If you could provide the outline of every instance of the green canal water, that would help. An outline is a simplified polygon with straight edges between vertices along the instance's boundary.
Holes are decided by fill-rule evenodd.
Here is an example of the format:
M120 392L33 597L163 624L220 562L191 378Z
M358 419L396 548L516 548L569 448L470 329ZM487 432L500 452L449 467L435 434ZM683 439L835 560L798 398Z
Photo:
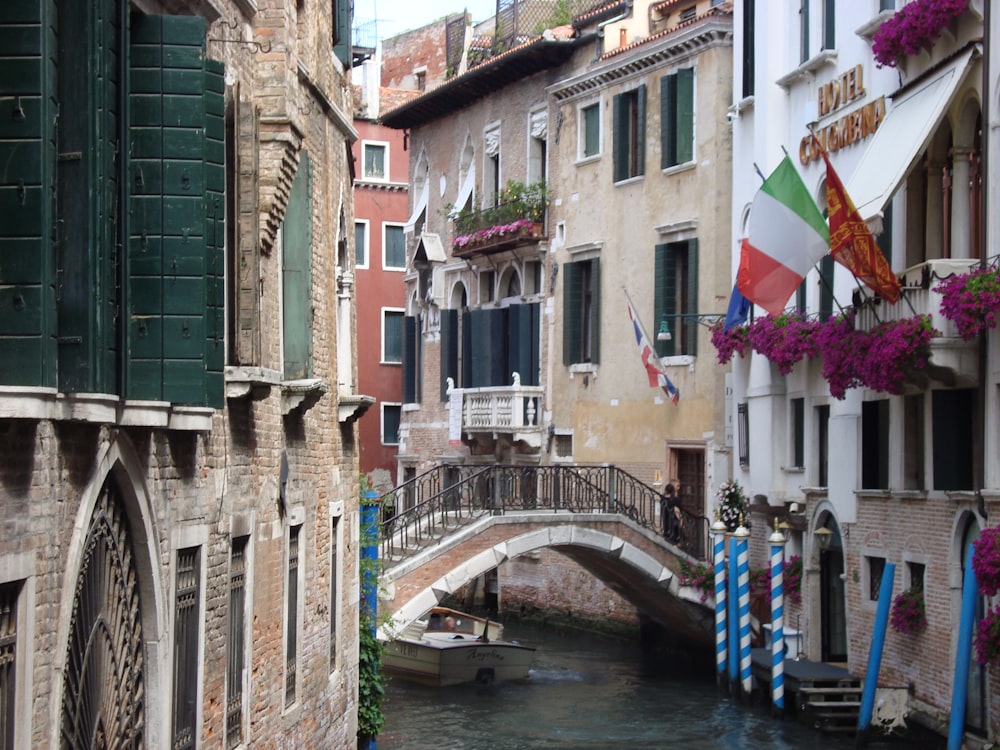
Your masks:
M387 690L386 727L377 744L379 750L530 750L548 748L561 750L683 748L776 750L806 748L845 749L856 747L853 738L824 735L792 718L783 720L771 719L768 706L744 706L717 691L712 675L671 674L668 666L647 667L637 645L573 632L559 632L514 622L505 625L505 637L539 648L527 681L487 686L470 685L436 689L392 679ZM868 747L915 748L914 744L898 740L891 743L873 742Z

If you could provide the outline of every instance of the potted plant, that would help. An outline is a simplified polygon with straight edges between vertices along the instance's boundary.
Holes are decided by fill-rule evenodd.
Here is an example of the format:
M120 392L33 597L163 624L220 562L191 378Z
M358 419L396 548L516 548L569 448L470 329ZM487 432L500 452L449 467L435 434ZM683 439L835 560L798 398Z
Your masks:
M980 592L987 597L993 596L1000 592L1000 527L991 527L982 531L981 535L973 544L973 554L972 565Z
M776 365L781 374L786 375L790 373L796 364L806 357L812 357L818 354L814 336L818 323L799 313L787 313L776 317L770 315L759 318L749 327L748 338L751 347Z
M748 529L752 526L748 517L748 502L738 482L730 480L721 484L716 493L718 501L718 511L720 520L724 523L728 532L733 532L741 525Z
M872 36L872 50L878 67L895 66L905 57L915 55L924 50L930 50L934 43L953 19L961 15L968 7L968 0L912 0L884 22Z
M527 234L531 236L541 236L542 225L549 202L549 192L544 182L526 184L509 180L497 197L496 205L480 209L464 208L455 211L453 206L445 206L449 216L453 220L455 233L452 245L459 249L486 243L496 239L518 234Z
M982 332L997 326L996 314L1000 309L1000 279L997 268L976 268L964 274L955 274L941 281L934 289L941 297L941 312L944 317L954 322L961 338L966 341L972 341Z
M711 326L711 342L717 351L717 360L719 364L727 364L736 353L743 358L750 352L749 325L738 325L726 330L725 321L721 320Z
M705 602L710 596L714 596L715 583L714 576L714 570L710 565L702 563L691 564L682 559L680 562L681 572L679 579L679 586L687 586L697 589L700 593L700 601Z
M974 640L977 662L983 666L1000 662L1000 604L990 609L977 626Z
M926 613L923 590L915 588L910 588L897 595L893 601L890 614L890 623L894 630L905 635L919 634L927 628Z

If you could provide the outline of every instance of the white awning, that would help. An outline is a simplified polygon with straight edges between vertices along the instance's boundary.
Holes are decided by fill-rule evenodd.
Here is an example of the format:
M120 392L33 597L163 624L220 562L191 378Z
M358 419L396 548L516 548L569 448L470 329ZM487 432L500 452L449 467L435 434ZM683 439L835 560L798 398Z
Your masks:
M447 256L444 250L443 245L438 234L428 233L421 233L414 255L414 262L423 262L442 263L447 260Z
M970 48L933 74L915 84L893 100L893 105L869 143L866 151L846 187L862 218L866 221L879 214L923 153L955 93L971 66L974 49Z
M404 226L404 232L409 233L414 232L417 224L421 219L421 215L425 213L428 207L429 195L429 179L425 176L421 189L414 204L413 212Z

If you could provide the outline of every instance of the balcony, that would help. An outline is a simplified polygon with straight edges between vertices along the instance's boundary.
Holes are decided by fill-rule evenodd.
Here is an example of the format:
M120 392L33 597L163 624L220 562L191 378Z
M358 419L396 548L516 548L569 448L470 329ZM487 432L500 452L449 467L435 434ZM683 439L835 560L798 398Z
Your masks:
M461 431L470 440L489 434L494 440L502 435L507 436L514 442L520 442L534 449L540 449L542 445L543 431L540 423L543 386L522 386L519 377L515 376L513 385L459 389L451 389L453 410L456 397L461 403Z
M527 245L535 245L547 239L544 230L544 221L549 199L544 181L525 185L511 180L497 196L498 202L494 205L479 209L466 208L449 213L454 223L453 256L461 258L491 254Z
M926 372L928 376L949 386L972 387L978 383L978 347L976 341L966 342L960 337L953 322L940 313L941 295L932 290L939 280L954 274L967 272L976 261L969 259L935 259L909 268L901 276L905 298L892 306L877 298L864 305L857 306L857 329L868 331L879 323L924 314L928 315L934 328L942 334L931 339L931 353Z

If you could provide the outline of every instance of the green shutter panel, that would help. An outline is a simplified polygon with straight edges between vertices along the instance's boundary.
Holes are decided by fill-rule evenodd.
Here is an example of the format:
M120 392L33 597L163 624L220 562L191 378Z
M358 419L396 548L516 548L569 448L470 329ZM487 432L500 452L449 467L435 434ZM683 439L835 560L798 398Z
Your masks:
M698 293L698 242L696 238L686 242L687 272L685 292L686 306L683 312L689 314L695 314L699 312ZM691 318L686 321L685 354L693 356L697 356L698 318Z
M676 164L676 76L672 74L661 77L660 83L660 112L661 134L661 170Z
M205 374L206 405L221 409L225 402L224 389L225 347L225 275L226 207L225 192L226 176L225 165L226 155L225 94L224 67L222 63L214 60L205 60L206 151L205 164L207 205L205 237L207 299L206 304Z
M416 403L418 399L417 390L419 361L417 345L419 334L419 317L408 316L404 318L403 343L403 403Z
M821 281L820 292L819 317L821 321L826 321L832 316L833 310L833 302L834 260L832 255L828 254L821 259L819 266L819 272Z
M675 312L668 302L669 291L667 273L667 259L669 251L669 244L657 244L654 251L654 318L652 322L653 329L658 331L660 323L665 317ZM668 356L673 353L673 341L661 341L654 337L653 345L659 357ZM676 326L679 321L668 317L667 321L669 326Z
M6 1L0 5L0 103L0 181L0 318L0 385L55 386L54 309L51 260L52 204L46 197L51 194L54 147L52 95L54 91L53 50L47 48L56 9L50 0Z
M447 378L451 377L456 387L461 383L458 374L458 362L459 346L458 335L459 331L458 324L458 310L452 309L440 310L441 357L440 370L440 393L442 401L448 401L447 388Z
M582 301L581 276L579 263L565 263L563 269L563 364L567 366L579 362L581 353L580 342L582 323L580 316Z
M471 360L471 380L467 387L481 387L490 385L490 351L488 310L480 309L469 310L466 319L470 333L471 351L469 352Z
M660 356L672 356L677 353L677 345L681 327L684 323L683 318L673 318L669 317L685 312L678 307L677 292L678 285L677 272L677 250L673 244L669 243L657 246L657 264L662 263L662 267L657 269L657 289L662 311L667 314L673 337L670 341L657 342L657 351Z
M629 164L628 110L622 95L615 95L613 99L613 159L614 181L620 181L628 178Z
M522 385L536 385L538 380L537 367L534 355L534 346L537 336L533 328L532 304L518 304L507 307L508 315L509 336L508 351L508 378L512 372L518 372Z
M291 379L310 377L311 337L311 205L310 162L307 154L303 151L297 172L293 181L285 214L282 224L282 247L284 370L285 377Z
M600 363L601 305L600 260L596 258L590 261L591 298L592 303L591 348L591 356L589 361L595 364Z
M334 26L333 52L344 65L346 69L350 69L352 65L352 45L351 35L353 0L334 0L333 12L334 16L333 20Z
M678 71L676 75L677 79L676 130L676 143L675 164L681 164L691 161L694 157L693 149L694 143L694 68L686 68Z
M645 175L645 151L646 129L646 103L647 99L646 94L646 85L644 84L637 89L636 96L637 109L636 120L637 118L636 135L636 175Z
M203 405L222 403L222 374L221 331L224 225L224 128L221 99L221 67L205 68L205 20L195 16L138 16L133 20L130 52L131 162L129 249L127 279L127 397Z

